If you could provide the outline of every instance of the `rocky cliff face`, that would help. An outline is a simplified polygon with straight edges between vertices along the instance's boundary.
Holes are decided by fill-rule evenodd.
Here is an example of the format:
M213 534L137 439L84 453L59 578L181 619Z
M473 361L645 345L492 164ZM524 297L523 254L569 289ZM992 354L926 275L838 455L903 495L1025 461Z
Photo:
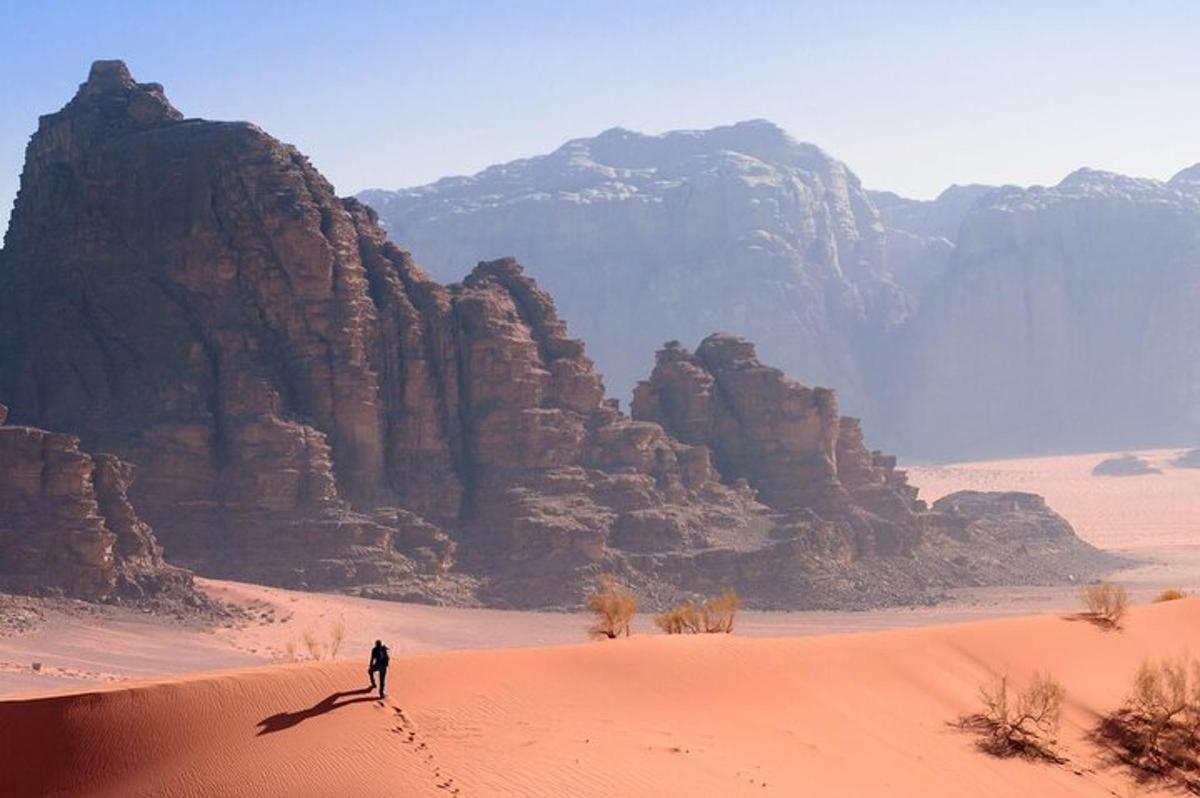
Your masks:
M0 590L31 593L58 592L85 599L137 598L169 591L181 594L189 592L190 574L164 564L161 550L150 527L137 516L126 495L133 480L132 466L110 455L93 455L80 450L78 438L27 427L5 426L6 408L0 404Z
M636 386L632 409L634 418L657 422L682 441L711 449L719 472L727 482L744 478L764 503L782 513L809 512L845 527L845 536L856 556L909 554L921 536L918 514L925 509L892 458L866 449L858 419L840 417L834 391L824 388L809 388L787 377L781 370L762 365L751 342L731 335L715 334L704 339L693 355L674 341L659 351L652 377Z
M680 131L652 137L619 128L567 143L552 154L495 166L471 177L448 178L428 186L399 191L370 191L359 195L438 278L458 279L464 265L501 253L515 255L556 298L617 394L626 396L647 369L647 354L668 338L698 339L715 329L730 329L757 341L766 356L789 372L837 386L852 405L862 406L865 378L859 342L875 340L906 314L906 301L884 269L884 230L872 204L851 171L813 145L797 143L772 124L760 120L704 131Z
M154 84L137 84L120 62L98 62L74 99L60 112L43 117L34 137L0 264L0 394L18 422L63 430L137 465L140 477L130 496L176 558L205 572L295 586L335 587L395 598L535 606L571 605L596 571L615 572L656 602L732 584L759 606L827 606L916 600L953 581L922 533L923 510L890 459L865 451L856 422L840 418L831 392L801 387L759 363L745 342L713 337L694 355L666 354L634 421L620 414L579 341L570 337L551 300L512 259L482 262L460 283L439 285L385 237L373 211L355 200L342 200L301 155L250 124L183 119ZM856 183L803 147L785 142L781 152L824 177L811 185L793 174L789 197L826 196L802 240L823 253L860 253L826 275L820 291L864 303L887 296L887 282L872 282L871 229L850 224L859 195ZM751 186L761 167L745 162L729 177L721 157L713 177ZM898 574L864 590L861 580L883 571ZM692 154L704 161L712 147L707 141Z
M120 62L98 62L74 99L61 111L42 118L32 139L0 266L0 395L10 402L15 421L78 433L88 447L113 451L142 468L133 498L178 559L220 573L258 573L275 581L369 579L379 570L419 571L407 555L443 564L451 543L415 519L351 512L350 500L384 506L402 469L415 467L437 483L446 455L435 446L411 448L416 464L384 459L388 441L422 431L385 422L387 402L420 401L425 361L380 363L386 345L372 291L385 291L384 278L425 280L409 262L393 264L370 237L366 212L342 202L301 155L249 124L184 120L155 84L137 84ZM291 573L296 548L328 568ZM365 559L346 555L348 545L373 552Z
M761 593L804 595L809 606L863 606L956 585L1057 582L1066 574L1095 573L1113 561L1078 540L1068 524L1035 495L962 492L945 497L928 508L891 456L867 449L859 419L840 416L833 390L807 387L759 361L752 344L733 335L715 334L704 339L693 354L674 341L659 351L652 375L635 388L633 417L657 423L682 441L711 450L718 475L727 484L747 483L772 511L770 537L775 542L726 566Z
M905 198L891 192L869 191L868 196L876 207L886 230L885 257L887 268L895 282L905 290L911 307L917 307L922 299L944 278L951 261L963 220L981 198L994 189L990 185L952 185L933 200L924 201Z
M898 341L897 354L881 385L888 444L914 454L957 456L1168 445L1191 441L1200 425L1200 293L1200 194L1185 173L1168 184L1082 169L1052 188L1001 188L982 195L966 215L944 276L928 291Z

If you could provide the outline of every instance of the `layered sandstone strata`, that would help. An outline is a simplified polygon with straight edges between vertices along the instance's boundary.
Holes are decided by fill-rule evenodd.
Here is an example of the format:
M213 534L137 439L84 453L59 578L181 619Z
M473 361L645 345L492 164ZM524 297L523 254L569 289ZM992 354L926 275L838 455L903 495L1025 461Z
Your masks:
M836 395L831 389L805 386L758 360L753 343L732 335L716 334L706 337L693 354L674 341L658 352L652 375L636 387L632 409L635 418L659 423L670 433L686 443L710 448L724 481L745 479L763 503L780 512L808 511L844 527L857 555L909 553L921 537L918 513L926 509L893 458L867 449L858 419L839 416Z
M128 489L133 480L133 467L113 456L81 451L77 437L26 427L5 425L6 408L0 404L0 589L33 593L56 592L87 599L136 598L159 593L166 589L185 593L191 580L187 573L166 565L151 527L141 520L128 500Z

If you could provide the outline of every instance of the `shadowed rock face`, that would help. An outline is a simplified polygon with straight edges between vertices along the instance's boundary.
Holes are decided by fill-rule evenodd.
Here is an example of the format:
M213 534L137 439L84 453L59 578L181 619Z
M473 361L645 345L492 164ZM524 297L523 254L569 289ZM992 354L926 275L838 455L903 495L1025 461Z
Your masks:
M415 346L406 360L381 365L391 339L380 333L381 314L392 322L408 309L372 301L372 291L386 295L385 280L421 282L426 278L370 228L369 214L353 203L343 204L301 155L249 124L184 120L154 84L136 84L121 62L98 62L74 99L60 112L43 117L31 141L0 269L0 394L12 404L14 421L78 433L88 447L114 451L142 468L134 499L179 560L212 564L216 572L266 569L270 579L291 579L282 550L299 548L315 560L347 546L428 549L429 531L409 523L396 527L348 510L347 498L373 502L395 494L406 469L420 471L428 492L455 488L445 441L418 442L408 459L387 459L389 443L422 435L420 422L397 426L384 421L388 405L422 401L424 352ZM443 538L431 550L449 551Z
M126 496L133 479L133 467L110 455L92 455L80 450L78 438L27 427L5 426L6 408L0 404L0 589L35 593L60 591L71 596L89 599L136 598L170 589L180 593L189 592L190 574L165 564L151 528L138 517Z
M787 377L781 370L761 364L750 341L726 334L714 334L704 339L693 355L674 341L659 351L652 377L636 386L632 410L635 418L657 422L682 441L712 449L716 465L725 480L745 479L765 504L781 512L811 511L848 527L847 534L859 555L909 553L920 538L918 513L925 508L903 473L895 470L895 459L866 449L858 419L840 417L834 391L824 388L809 388Z
M920 506L890 459L866 452L856 422L839 418L831 391L804 388L758 363L748 343L716 336L693 355L661 356L659 409L633 421L617 412L581 343L569 336L551 301L512 259L482 262L459 284L437 284L385 236L372 211L353 199L340 199L301 154L249 124L183 119L155 84L137 84L120 62L100 62L63 111L43 117L29 145L25 172L0 263L0 398L11 406L14 421L78 434L86 448L111 451L140 469L130 497L176 559L210 574L416 600L546 606L575 603L593 572L613 571L657 602L732 585L756 603L771 606L859 606L927 598L931 588L955 581L934 552L922 562ZM95 480L98 504L121 470L115 463ZM896 575L866 591L860 581L881 569ZM826 242L858 240L841 226Z

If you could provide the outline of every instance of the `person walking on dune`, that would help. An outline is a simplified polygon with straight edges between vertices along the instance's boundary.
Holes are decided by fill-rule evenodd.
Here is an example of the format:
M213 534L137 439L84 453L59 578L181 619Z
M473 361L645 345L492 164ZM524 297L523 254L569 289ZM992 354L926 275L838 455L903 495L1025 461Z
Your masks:
M389 661L389 656L387 647L383 645L381 641L376 640L374 646L371 651L368 672L370 679L370 687L374 688L376 684L375 676L378 672L379 699L386 698L386 678Z

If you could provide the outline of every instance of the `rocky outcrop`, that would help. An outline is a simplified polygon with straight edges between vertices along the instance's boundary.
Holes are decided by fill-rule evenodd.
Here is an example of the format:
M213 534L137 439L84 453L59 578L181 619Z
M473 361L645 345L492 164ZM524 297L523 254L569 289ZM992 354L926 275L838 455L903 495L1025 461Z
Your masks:
M627 396L646 368L645 354L672 337L695 340L715 329L731 329L756 341L766 357L790 372L838 386L849 403L862 408L868 364L861 362L860 351L906 314L906 301L887 273L884 261L884 231L874 207L851 170L813 145L796 142L771 123L759 120L702 131L678 131L652 137L616 127L593 138L573 140L547 155L494 166L474 176L447 178L430 185L398 191L367 191L358 196L378 211L393 237L411 247L418 260L443 280L459 279L464 265L502 253L515 255L553 295L618 395Z
M710 448L719 472L727 482L744 478L761 501L779 512L810 512L847 527L847 536L857 557L909 553L920 538L918 513L925 509L893 458L866 449L858 419L840 417L834 391L824 388L809 388L787 377L781 370L761 364L751 342L725 333L707 336L693 354L674 341L659 351L652 375L636 387L632 409L634 418L659 423L670 433L686 443Z
M855 421L840 418L831 391L804 388L759 363L745 342L716 336L692 355L664 356L657 407L646 397L633 420L620 414L579 341L570 337L551 300L513 259L480 262L461 283L439 285L387 238L371 208L339 197L301 154L252 125L182 118L155 84L137 84L121 62L98 62L72 102L39 121L0 262L0 399L11 404L13 420L79 435L85 449L111 451L139 468L130 496L177 561L209 574L415 600L524 606L576 604L592 573L613 572L657 603L730 584L760 606L857 606L922 599L950 577L907 564L922 545L922 507L891 459L866 451ZM809 223L780 247L821 253L822 278L804 282L853 316L891 290L873 275L873 227L853 224L861 190L840 166L759 126L721 134L729 144L749 133L762 158L793 159L786 195L810 210ZM732 173L709 139L684 145L688 158L710 163L713 178L750 186L774 172L741 157ZM832 575L898 573L870 591ZM100 467L96 494L114 494Z
M717 333L704 339L693 354L674 341L659 351L651 377L637 385L632 409L635 419L655 422L686 443L711 449L716 470L727 485L744 481L772 511L770 537L775 541L722 566L761 595L803 595L806 606L871 606L954 586L1014 583L1048 583L1101 572L1115 561L1078 540L1068 523L1032 494L960 492L941 498L929 509L891 456L867 449L859 419L840 416L833 390L807 387L759 361L752 344L735 336Z
M1184 468L1200 468L1200 449L1192 449L1178 456L1172 463L1175 467Z
M1127 454L1106 459L1097 464L1092 470L1093 476L1134 476L1163 473L1162 471L1143 458L1133 454Z
M92 600L119 598L135 599L167 592L190 593L191 575L163 563L162 552L150 527L140 519L128 500L128 489L133 480L133 467L111 455L93 455L81 450L77 437L5 424L6 408L0 404L0 591L31 593L59 593Z

